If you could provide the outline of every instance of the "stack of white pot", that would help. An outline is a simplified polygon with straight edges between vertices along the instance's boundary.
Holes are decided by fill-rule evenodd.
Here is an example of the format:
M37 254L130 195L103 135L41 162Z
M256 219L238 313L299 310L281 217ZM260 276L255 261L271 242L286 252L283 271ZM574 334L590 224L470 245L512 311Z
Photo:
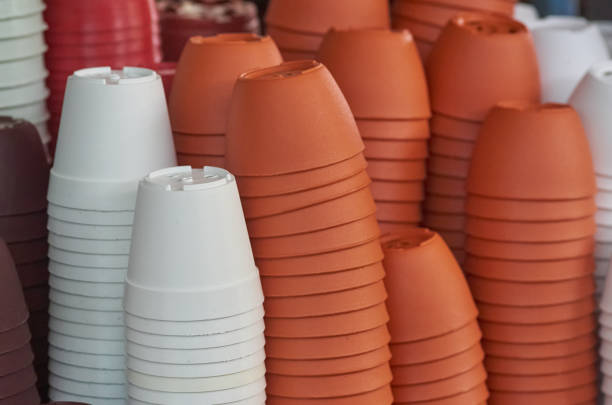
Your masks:
M51 174L48 194L50 297L49 372L50 398L57 401L76 401L99 404L124 404L125 390L124 334L122 300L130 246L131 228L139 180L150 171L176 164L170 126L161 78L150 69L126 68L121 71L113 71L109 68L91 68L77 71L68 79L55 159Z
M160 170L150 174L140 183L134 222L134 227L124 306L127 335L127 360L130 403L175 405L196 404L239 404L262 405L266 402L263 292L251 249L235 178L227 170L211 167L192 169L189 165Z

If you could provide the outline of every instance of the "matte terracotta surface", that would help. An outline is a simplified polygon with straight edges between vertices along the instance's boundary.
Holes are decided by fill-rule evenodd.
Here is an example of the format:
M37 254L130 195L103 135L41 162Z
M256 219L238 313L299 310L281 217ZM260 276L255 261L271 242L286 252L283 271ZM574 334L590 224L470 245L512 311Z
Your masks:
M435 111L430 122L431 132L438 137L450 138L452 140L474 143L478 139L482 124L482 120L468 120L446 115L439 112L440 111ZM471 158L471 152L469 156ZM432 141L434 137L432 136Z
M394 3L391 14L396 15L417 18L427 23L439 26L444 26L450 18L454 17L455 14L472 9L508 15L512 14L511 2L506 0L483 1L479 0L467 3L458 1L438 1L436 2L399 1Z
M420 39L415 37L415 43L419 52L421 59L424 63L427 63L427 61L433 49L434 43Z
M185 134L174 132L173 136L175 148L177 152L187 154L200 154L212 156L224 156L225 152L225 135L201 135Z
M489 400L489 404L494 405L515 405L519 403L526 405L565 405L589 403L597 397L598 393L598 387L594 382L586 385L566 390L553 391L538 393L518 393L499 391L492 391L491 396Z
M24 322L28 317L28 310L25 304L24 294L16 270L15 265L11 257L11 253L2 239L0 239L0 287L1 291L0 298L0 331L3 332L11 330Z
M47 217L45 211L34 212L34 213L10 216L0 216L0 234L7 243L15 242L26 241L45 237L47 232L46 227Z
M424 203L424 209L428 212L444 214L456 214L463 215L465 208L465 198L459 197L449 197L433 195L429 195L426 199Z
M273 38L280 48L287 49L298 50L308 52L316 53L323 39L323 35L310 33L300 32L283 28L268 24L266 27L266 33Z
M498 342L513 343L534 343L561 342L582 336L595 330L597 323L596 319L594 315L590 315L585 317L563 322L534 325L523 325L494 323L481 320L480 325L484 339Z
M546 359L529 360L496 358L488 355L484 362L488 371L493 374L497 373L506 375L525 376L539 376L572 371L581 369L590 366L594 367L597 360L597 352L592 348L591 350L566 357Z
M390 181L374 180L370 186L373 197L378 202L419 202L425 200L425 195L423 182L419 181L407 182L398 182Z
M223 156L203 155L189 154L177 153L177 163L180 165L185 165L189 166L202 168L207 166L218 167L223 167L225 164L225 160Z
M462 179L453 178L446 176L441 176L432 174L427 177L426 186L426 190L428 194L443 196L462 197L467 197L466 186L466 181Z
M298 51L280 48L279 49L283 60L288 62L291 61L307 60L312 59L316 56L316 51Z
M593 312L597 309L597 305L593 296L589 296L578 301L556 305L525 307L499 305L482 303L477 301L480 319L492 322L500 322L514 324L538 324L562 322L585 317Z
M470 168L470 163L469 159L439 156L434 154L432 154L428 160L428 171L434 174L447 177L451 177L461 179L466 179Z
M419 120L367 120L358 118L356 121L360 134L363 139L392 140L426 140L430 138L430 133L429 120L425 119Z
M383 387L366 393L353 396L349 396L334 398L312 399L303 399L280 397L269 395L267 397L266 403L269 405L369 405L373 404L388 405L394 402L391 390L388 384Z
M418 202L377 202L377 206L376 215L377 219L381 221L400 222L419 223L423 218L421 206Z
M557 342L550 342L529 344L511 343L495 342L487 340L483 340L482 345L488 355L496 357L522 359L540 359L566 357L572 355L584 352L594 347L597 343L596 334L592 332L569 340Z
M423 40L434 43L437 41L441 34L443 27L427 23L424 23L418 20L412 18L408 18L395 14L393 17L393 25L394 29L399 29L406 30L412 33L414 37Z
M478 257L489 258L530 261L570 259L587 256L594 252L595 244L592 237L580 239L572 241L549 243L531 243L501 242L475 238L471 236L467 238L465 248L468 253Z
M445 398L426 401L419 401L418 404L427 405L472 405L477 404L482 405L486 405L486 401L489 397L489 393L486 384L482 383L466 392L453 396ZM401 403L400 401L395 403Z
M407 181L424 180L426 175L426 165L425 160L393 160L369 159L368 162L367 173L373 180L402 181Z
M457 158L470 159L473 153L475 142L455 139L451 137L447 137L443 135L434 134L431 139L429 144L431 153L440 156Z
M538 376L512 376L490 373L487 380L487 383L491 390L499 391L520 392L540 392L560 390L576 387L595 382L598 377L597 367L595 365L581 369L564 373L555 373L550 375Z
M428 212L426 211L424 215L424 224L433 229L447 231L454 231L463 232L465 227L466 217L462 215L456 214L443 214Z
M591 197L583 199L555 201L535 200L514 200L490 198L473 195L469 195L466 201L466 212L471 215L477 217L497 220L518 221L564 221L575 219L584 218L593 215L596 211L595 200Z
M389 222L379 221L379 226L382 233L389 233L402 232L408 229L414 228L419 226L419 222Z
M462 249L465 242L466 236L463 232L459 231L440 231L439 233L440 235L451 249L455 248L458 249Z
M428 149L427 142L423 140L387 140L363 139L365 147L364 154L366 158L371 159L402 160L411 160L426 159L428 155Z

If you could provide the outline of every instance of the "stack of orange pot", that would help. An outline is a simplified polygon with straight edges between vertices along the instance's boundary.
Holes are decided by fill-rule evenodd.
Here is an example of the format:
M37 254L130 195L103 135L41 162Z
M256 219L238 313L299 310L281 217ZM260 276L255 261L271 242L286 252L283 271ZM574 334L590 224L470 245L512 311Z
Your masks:
M483 365L484 353L480 343L481 333L476 320L477 311L464 275L449 249L439 235L427 229L415 228L401 233L383 236L382 243L385 255L384 264L387 273L385 281L389 294L388 306L390 315L389 327L391 332L392 369L394 377L392 385L395 403L455 404L484 404L489 396L485 382L487 375Z
M432 131L425 206L425 225L441 233L461 263L464 254L465 188L473 148L483 120L491 108L500 101L510 100L539 102L540 90L537 60L531 36L524 25L507 17L499 17L482 13L468 13L459 15L451 20L445 28L430 57L427 69L433 115L430 125Z
M389 404L393 402L390 386L388 314L385 304L387 293L383 282L384 272L374 202L370 192L362 141L348 105L329 71L320 63L313 61L296 61L243 74L237 82L230 109L227 138L227 168L236 174L254 255L261 274L265 297L268 404L319 404L334 405Z
M368 173L373 180L372 190L377 206L377 215L382 232L415 225L422 221L422 206L428 149L430 108L426 80L414 41L408 32L392 32L388 30L369 30L341 31L331 30L324 38L317 58L330 70L343 92L357 121L365 146L365 155L368 161Z
M474 151L468 182L466 262L464 267L474 296L479 307L481 328L483 333L492 404L579 404L594 400L597 394L597 369L595 301L594 296L594 198L596 187L589 145L579 117L571 107L564 105L529 105L522 103L505 103L493 109L484 124Z
M396 0L392 9L392 24L394 29L407 29L414 35L422 58L426 62L433 47L447 22L456 15L468 11L479 11L512 17L516 0L479 0L475 1L455 0Z
M285 60L313 59L326 33L330 28L343 29L384 29L390 27L389 10L389 0L271 0L268 7L266 17L266 26L267 32L277 43Z
M261 37L254 34L243 34L222 34L210 37L191 37L183 51L176 72L169 101L169 109L178 163L195 167L210 166L224 167L226 121L233 88L239 75L249 70L281 64L282 59L276 46L270 37Z

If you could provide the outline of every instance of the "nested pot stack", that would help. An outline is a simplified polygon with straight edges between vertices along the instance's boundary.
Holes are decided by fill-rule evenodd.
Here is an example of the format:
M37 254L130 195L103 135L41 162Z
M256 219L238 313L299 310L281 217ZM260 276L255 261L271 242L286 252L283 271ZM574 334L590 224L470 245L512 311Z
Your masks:
M169 102L170 117L173 131L178 163L182 165L191 165L195 167L211 166L224 167L225 137L229 106L235 82L240 75L250 70L277 65L283 61L273 40L269 37L262 37L255 34L243 34L222 34L210 37L193 37L187 42L178 65Z
M370 190L363 144L350 109L333 77L323 65L314 61L296 61L243 74L237 82L231 104L227 138L226 166L236 175L255 259L261 273L265 302L268 404L392 404L388 322L389 318L385 303L387 297L375 205Z
M45 5L42 0L7 0L2 2L2 6L0 14L0 116L10 116L27 120L35 125L46 149L50 139L47 127L47 121L49 117L45 101L50 94L45 82L48 72L45 66L44 55L47 49L43 35L48 26L43 19L43 12Z
M124 318L122 304L138 182L146 173L175 164L175 155L161 78L152 70L141 68L125 68L121 71L114 71L107 67L78 70L69 77L55 158L50 178L48 197L48 209L50 294L49 346L50 396L52 400L81 401L90 403L121 404L125 402Z
M393 29L408 29L414 37L423 62L427 61L435 43L441 34L448 21L458 14L472 11L477 12L483 12L505 16L513 16L516 0L479 0L475 1L453 0L396 0L391 10Z
M47 265L46 195L49 176L49 167L44 147L35 126L25 121L6 117L0 117L0 182L3 192L0 201L0 237L6 242L16 267L30 315L29 321L32 334L32 346L37 356L34 363L39 375L39 384L42 396L45 396L47 360L46 347L47 336L48 282L49 275Z
M508 100L539 102L540 90L537 61L531 36L524 25L510 18L481 13L459 14L447 24L429 59L427 70L433 116L430 123L431 131L426 192L424 224L440 233L461 263L464 256L464 242L466 183L474 146L486 114L498 102Z
M254 262L235 178L224 169L209 167L199 169L183 166L158 170L148 175L140 182L134 221L134 228L124 303L125 311L128 393L130 404L157 404L180 405L191 403L208 404L245 404L262 405L266 403L264 316L263 296L259 274Z
M390 29L389 4L388 0L338 0L334 1L322 0L271 0L266 13L266 31L276 42L284 59L288 61L314 58L327 31L333 28L338 30L381 29Z
M506 103L494 108L485 121L475 148L468 180L465 271L480 312L479 319L484 338L485 362L489 376L490 404L504 404L581 403L594 400L597 395L596 305L594 280L595 180L589 144L578 115L569 105Z
M407 31L395 32L387 30L354 30L342 31L330 30L324 39L317 57L331 72L349 103L365 146L364 154L368 162L367 172L372 180L371 189L377 205L377 216L382 232L414 226L422 221L422 203L425 197L424 188L428 150L430 108L425 74L412 36Z
M599 318L599 327L600 347L599 351L600 359L600 366L603 377L601 389L605 399L603 403L607 405L611 403L612 399L612 284L612 278L608 277L605 285L601 302L599 307L600 311Z
M385 258L384 263L386 274L385 282L389 295L387 303L390 316L389 328L391 333L391 364L393 375L392 387L395 403L421 403L476 404L486 403L489 396L485 381L487 376L483 363L484 354L480 341L482 335L477 322L478 312L464 275L452 253L438 234L427 229L416 228L400 233L387 234L381 238Z

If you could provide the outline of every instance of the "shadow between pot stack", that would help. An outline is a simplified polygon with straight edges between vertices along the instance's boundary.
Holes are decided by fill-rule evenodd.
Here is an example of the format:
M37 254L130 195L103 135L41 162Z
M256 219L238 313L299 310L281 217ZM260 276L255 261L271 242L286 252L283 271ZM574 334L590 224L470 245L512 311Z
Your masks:
M150 174L140 183L136 207L132 248L126 285L125 308L129 394L131 404L157 404L180 405L188 403L232 403L265 404L265 352L263 295L258 271L255 266L235 180L227 170L211 167L199 169L184 166L159 170Z
M265 19L266 23L266 33L272 37L278 46L284 59L288 61L314 58L327 31L332 28L340 30L379 29L390 29L389 8L389 2L385 0L271 0L268 6Z
M408 31L370 30L340 31L330 30L324 39L317 57L331 72L347 100L355 118L365 146L364 154L368 162L367 172L372 180L371 189L377 205L377 216L382 232L415 226L422 221L422 207L428 150L429 127L428 121L431 116L426 79L414 41Z
M229 106L234 85L240 74L253 69L276 65L282 62L282 58L273 40L269 37L262 37L255 34L241 33L239 34L221 34L210 37L193 37L189 39L180 58L169 102L170 117L173 131L178 163L182 165L191 165L195 167L212 166L224 167L225 137Z
M0 202L0 238L4 239L12 256L22 286L26 304L31 314L29 320L32 333L32 345L37 356L34 363L40 377L38 382L42 398L46 396L46 377L47 361L46 356L48 295L47 242L46 217L46 203L45 199L49 176L49 168L44 147L35 126L25 121L6 117L0 117L0 181L3 192Z
M479 318L483 336L491 404L522 403L581 403L594 400L597 395L596 309L593 260L595 227L594 212L595 179L589 146L578 114L568 105L548 104L503 103L494 108L485 121L475 148L468 180L466 261L464 267L474 297L479 308Z
M123 404L125 400L124 330L122 300L130 250L132 227L138 182L146 173L175 163L175 155L161 78L152 70L140 68L125 68L119 71L101 67L76 71L68 80L55 160L51 173L48 196L48 207L50 294L49 346L50 396L53 400L78 401L109 404Z
M385 305L387 294L383 281L384 273L374 202L370 192L362 141L348 104L328 70L320 63L313 61L296 61L243 74L236 84L230 110L226 156L228 169L236 173L254 255L262 277L265 302L268 404L391 404L393 400L390 387L388 314Z
M477 322L477 309L462 271L452 253L438 234L427 229L415 228L401 233L384 235L381 240L385 256L384 263L386 274L385 283L389 293L387 304L390 313L391 351L392 355L391 364L393 375L392 387L395 403L423 403L474 404L486 403L489 394L485 382L487 375L483 364L484 354L480 341L482 335Z
M433 115L430 125L431 133L426 190L424 224L440 233L461 263L464 257L465 236L464 232L465 214L466 181L473 151L482 123L490 109L499 102L509 100L539 102L540 90L537 61L531 37L525 26L511 18L481 13L462 13L449 21L432 53L427 66L427 71ZM508 54L512 56L513 63L507 63Z

